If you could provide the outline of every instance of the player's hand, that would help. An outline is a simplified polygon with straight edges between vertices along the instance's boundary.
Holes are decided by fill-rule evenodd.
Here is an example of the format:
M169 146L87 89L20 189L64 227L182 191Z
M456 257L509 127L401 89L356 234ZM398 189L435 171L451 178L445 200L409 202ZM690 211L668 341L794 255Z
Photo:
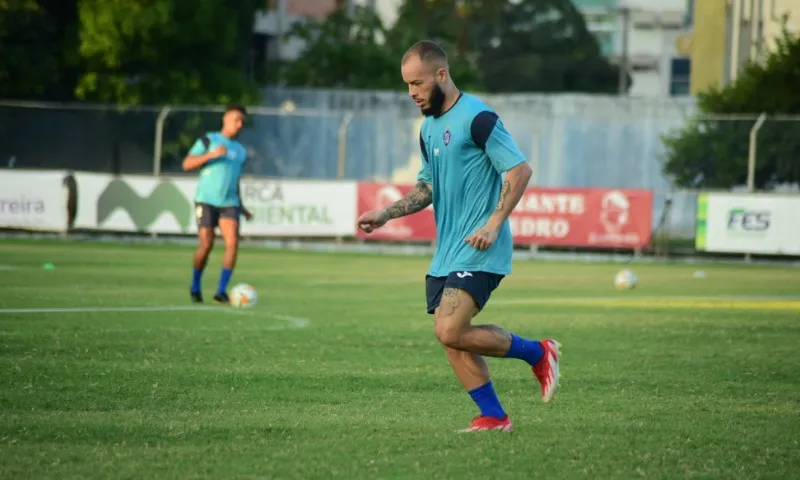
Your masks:
M250 221L254 218L253 214L248 210L246 208L242 208L242 213L247 221L249 222Z
M497 238L499 230L488 225L487 225L480 228L465 240L466 243L479 250L485 250L489 248L493 245Z
M367 211L357 218L357 227L368 234L384 225L388 220L385 214L385 211L381 209Z
M212 154L212 159L216 159L225 156L227 153L227 149L224 145L220 145L210 152L211 156Z

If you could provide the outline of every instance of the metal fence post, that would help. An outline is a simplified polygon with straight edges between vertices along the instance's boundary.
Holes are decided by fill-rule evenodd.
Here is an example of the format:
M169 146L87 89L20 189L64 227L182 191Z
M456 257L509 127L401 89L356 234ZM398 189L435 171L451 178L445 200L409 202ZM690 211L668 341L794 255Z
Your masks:
M348 111L344 115L340 123L338 131L338 160L337 179L341 180L345 178L347 145L347 134L349 125L354 116L353 112Z
M171 110L171 107L167 106L161 109L157 118L155 134L153 160L153 176L160 176L161 172L161 164L163 144L163 133L165 121Z
M531 131L532 138L531 139L531 146L529 162L528 162L532 169L532 173L529 185L537 186L541 184L542 179L541 174L541 141L540 134L541 134L538 123L535 123Z
M747 191L751 193L754 191L754 183L755 169L757 145L756 146L758 132L761 128L767 117L767 113L762 113L758 118L750 132L748 161L747 184Z

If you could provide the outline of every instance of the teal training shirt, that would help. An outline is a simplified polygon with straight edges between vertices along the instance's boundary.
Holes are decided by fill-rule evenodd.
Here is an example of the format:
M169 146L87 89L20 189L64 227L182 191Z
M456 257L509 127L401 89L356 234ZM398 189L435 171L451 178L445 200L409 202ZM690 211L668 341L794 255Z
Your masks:
M496 242L488 249L481 252L464 241L488 222L498 205L504 172L525 161L525 157L494 111L476 96L462 93L456 103L440 117L427 117L423 122L420 133L420 145L422 152L422 166L417 179L432 185L434 210L437 233L437 244L428 275L442 277L456 271L480 271L504 275L510 274L513 245L508 219L502 224Z
M200 170L195 196L195 203L203 203L218 207L240 206L239 189L239 182L244 164L247 158L247 151L238 141L229 139L218 132L210 132L198 139L189 151L189 155L200 155L213 150L222 145L226 146L227 152L225 156L209 161Z

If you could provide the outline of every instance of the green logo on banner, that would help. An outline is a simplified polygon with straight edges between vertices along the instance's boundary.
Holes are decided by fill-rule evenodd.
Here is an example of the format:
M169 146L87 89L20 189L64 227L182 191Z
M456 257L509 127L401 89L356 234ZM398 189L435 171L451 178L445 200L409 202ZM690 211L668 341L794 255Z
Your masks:
M114 179L106 188L98 198L97 213L97 226L102 225L118 207L125 210L129 215L138 231L146 231L150 226L163 212L170 212L180 227L181 232L185 232L190 229L193 219L193 205L176 185L171 182L162 182L146 197L142 197L123 180Z

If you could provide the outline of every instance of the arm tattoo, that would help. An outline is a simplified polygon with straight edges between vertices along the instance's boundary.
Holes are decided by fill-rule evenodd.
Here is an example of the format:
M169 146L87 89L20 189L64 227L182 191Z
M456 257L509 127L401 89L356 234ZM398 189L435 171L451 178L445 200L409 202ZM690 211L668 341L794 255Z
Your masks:
M432 203L432 191L427 183L420 181L416 185L411 191L402 198L385 209L384 214L388 219L394 219L415 213L422 210Z
M502 211L508 199L510 187L510 183L507 178L503 183L500 194L500 198L495 211Z

